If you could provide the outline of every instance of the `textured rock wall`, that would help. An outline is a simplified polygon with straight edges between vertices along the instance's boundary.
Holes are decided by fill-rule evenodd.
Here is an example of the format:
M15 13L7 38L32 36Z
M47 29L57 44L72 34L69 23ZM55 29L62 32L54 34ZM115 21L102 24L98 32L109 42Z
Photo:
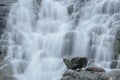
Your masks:
M4 27L5 29L6 23L6 18L8 14L10 7L10 5L16 1L17 0L0 0L0 34L2 34Z
M13 74L12 66L8 64L10 63L9 62L4 60L4 58L6 55L6 49L2 47L3 41L1 45L1 41L0 43L0 80L14 80L16 79L12 76ZM1 37L1 36L5 28L8 14L10 9L10 6L15 2L17 1L15 0L0 0L0 39Z

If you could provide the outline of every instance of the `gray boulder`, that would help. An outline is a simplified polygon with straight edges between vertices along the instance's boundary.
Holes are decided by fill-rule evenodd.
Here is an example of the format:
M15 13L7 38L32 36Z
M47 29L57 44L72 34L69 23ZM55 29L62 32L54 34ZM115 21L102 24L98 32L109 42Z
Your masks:
M81 68L86 67L88 61L86 57L74 57L76 58L66 59L63 60L66 65L68 69L77 69Z

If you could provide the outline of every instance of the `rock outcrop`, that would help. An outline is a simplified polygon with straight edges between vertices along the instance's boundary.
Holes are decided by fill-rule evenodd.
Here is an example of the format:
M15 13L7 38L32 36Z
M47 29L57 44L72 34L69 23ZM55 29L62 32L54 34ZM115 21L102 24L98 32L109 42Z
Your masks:
M88 67L85 69L81 69L84 68L88 65L87 64L88 61L86 57L76 57L69 59L65 59L63 60L66 65L68 69L63 75L63 78L60 80L109 80L109 78L110 78L108 74L106 74L105 70L103 68L95 66Z
M66 65L68 69L79 69L85 67L86 67L88 61L86 57L74 57L76 58L66 59L63 60Z
M5 61L4 58L6 55L6 48L2 47L2 44L5 44L3 43L1 44L0 45L0 80L17 80L13 77L13 73L12 66L8 63L10 62ZM0 0L0 39L1 37L1 36L6 26L6 22L7 18L10 8L11 5L15 2L17 1L15 0Z
M69 70L65 72L62 79L60 80L109 80L109 76L107 75L103 72L95 72L87 71L83 71L77 72L73 70Z

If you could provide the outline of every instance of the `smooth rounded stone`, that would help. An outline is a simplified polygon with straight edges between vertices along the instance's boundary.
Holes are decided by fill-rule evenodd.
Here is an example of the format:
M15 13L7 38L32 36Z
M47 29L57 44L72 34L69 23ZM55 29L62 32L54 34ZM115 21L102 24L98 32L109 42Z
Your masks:
M99 72L105 72L105 70L103 68L95 66L91 66L93 67L88 67L84 70L88 71Z
M68 69L76 69L86 67L88 60L86 57L76 57L69 59L65 59L63 60L66 65Z
M73 70L69 70L67 71L63 74L63 78L60 80L109 80L109 77L106 73L102 72L95 72L87 71L83 71L77 72Z
M110 80L120 80L120 70L112 70L114 71L110 71L108 74L110 78Z

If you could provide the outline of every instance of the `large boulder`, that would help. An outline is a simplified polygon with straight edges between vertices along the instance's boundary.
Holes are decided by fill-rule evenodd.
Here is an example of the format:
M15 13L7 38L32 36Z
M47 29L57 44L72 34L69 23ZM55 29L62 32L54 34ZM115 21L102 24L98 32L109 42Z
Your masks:
M63 60L66 65L68 69L77 69L81 68L86 67L88 61L86 57L76 57L69 59L65 59Z
M109 80L109 77L106 73L102 72L95 72L87 71L83 71L77 72L73 70L69 70L67 71L63 74L63 78L60 80Z

